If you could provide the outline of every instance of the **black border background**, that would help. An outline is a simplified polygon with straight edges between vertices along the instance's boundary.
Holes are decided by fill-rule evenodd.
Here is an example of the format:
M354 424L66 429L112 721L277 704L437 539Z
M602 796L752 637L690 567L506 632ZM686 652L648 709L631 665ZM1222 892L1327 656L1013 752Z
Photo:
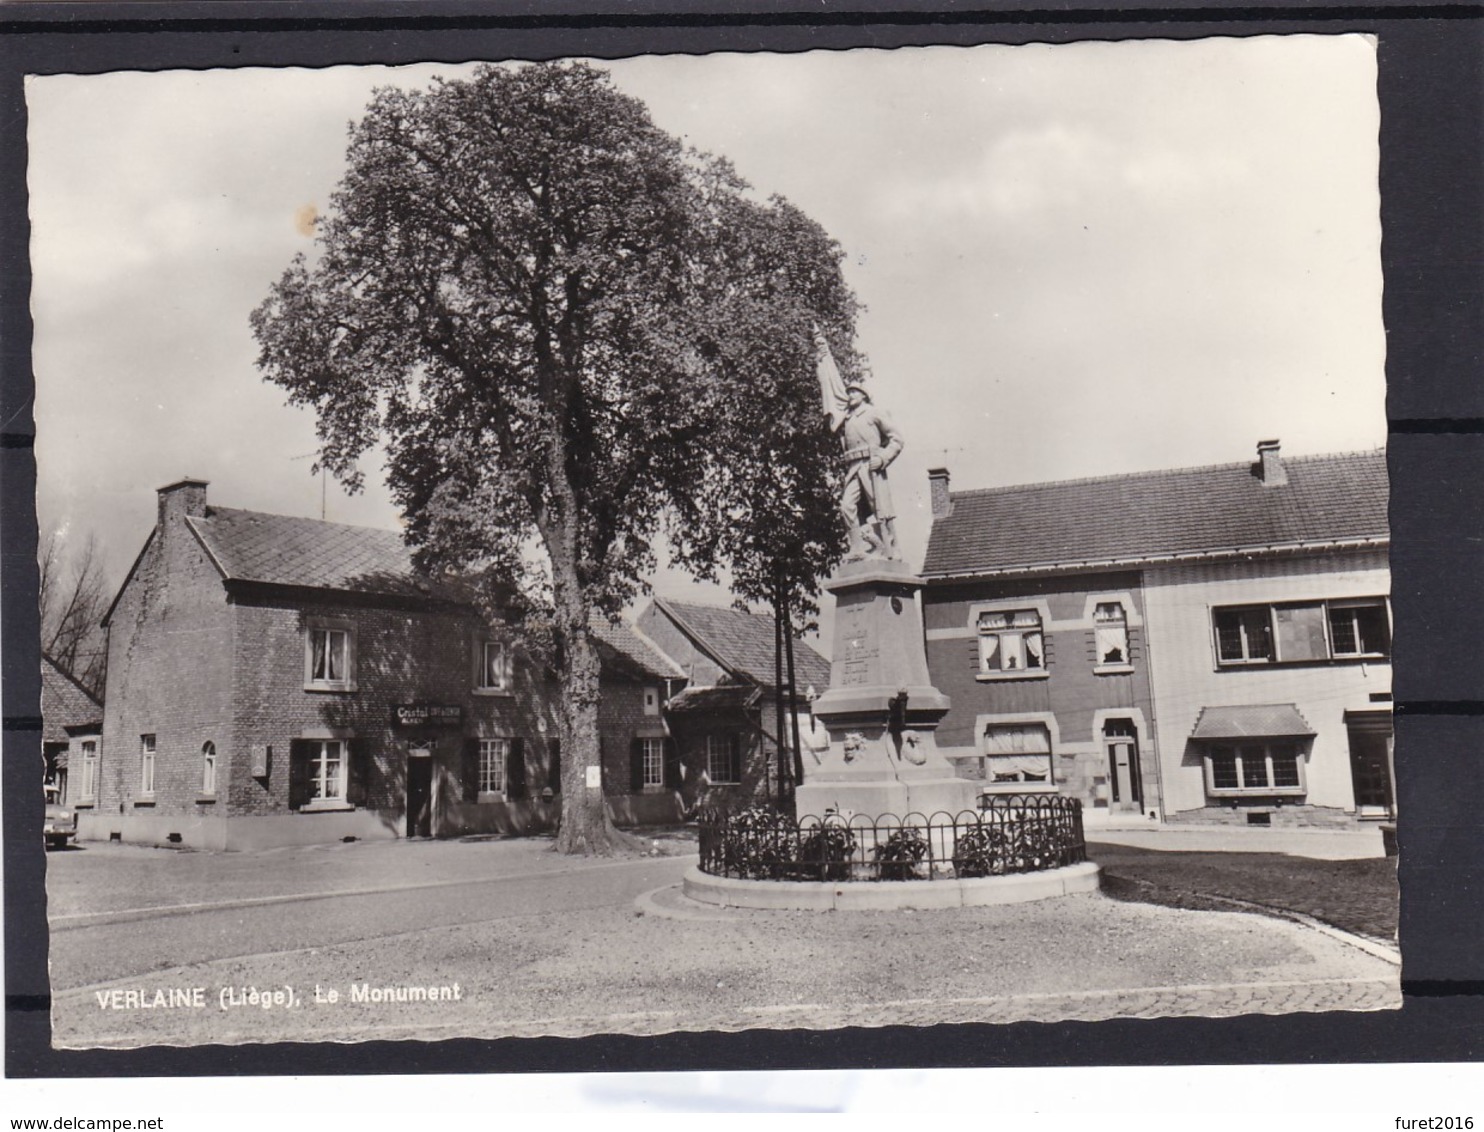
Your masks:
M1484 375L1480 368L1484 315L1484 6L1469 4L1166 6L1098 0L1034 9L1007 3L716 2L567 0L561 3L228 3L22 4L0 8L0 679L4 717L3 801L6 1074L17 1077L867 1068L1451 1061L1477 1059L1484 1044L1484 784L1480 757L1484 723L1484 586ZM40 738L26 164L25 74L582 56L612 58L641 53L817 49L1342 32L1368 32L1378 39L1393 578L1404 1008L1397 1012L1216 1019L679 1034L651 1038L509 1039L64 1051L50 1049L41 793L33 788Z

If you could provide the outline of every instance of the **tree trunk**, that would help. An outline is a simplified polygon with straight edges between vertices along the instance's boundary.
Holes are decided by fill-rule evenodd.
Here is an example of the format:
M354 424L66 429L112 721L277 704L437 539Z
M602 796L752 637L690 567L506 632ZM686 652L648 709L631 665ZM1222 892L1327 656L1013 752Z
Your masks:
M561 780L562 787L561 818L557 841L557 851L573 854L610 855L622 846L623 839L608 817L604 797L599 719L601 663L585 617L581 623L557 634L562 641L561 692L563 734ZM597 786L588 786L588 767L597 767Z
M579 570L579 505L566 463L566 439L557 427L549 458L553 506L541 531L551 563L557 671L562 712L561 809L556 848L561 853L606 856L638 845L637 840L616 830L608 816L605 801L599 709L601 698L601 660L591 632L591 610Z

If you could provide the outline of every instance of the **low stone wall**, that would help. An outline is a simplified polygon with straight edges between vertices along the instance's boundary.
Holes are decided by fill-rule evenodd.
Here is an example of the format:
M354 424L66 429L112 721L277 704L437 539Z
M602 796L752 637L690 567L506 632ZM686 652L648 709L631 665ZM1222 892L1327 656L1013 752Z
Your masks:
M1090 861L1057 869L982 878L836 883L831 882L747 880L709 875L692 866L683 879L683 891L687 897L705 903L738 908L836 911L928 910L1008 904L1043 900L1071 894L1096 892L1099 887L1099 867Z
M1301 805L1241 804L1234 807L1211 806L1181 811L1166 816L1168 824L1206 825L1251 827L1264 825L1261 821L1249 821L1249 815L1266 815L1267 820L1265 824L1273 828L1316 828L1347 829L1356 828L1361 824L1354 814L1338 808Z

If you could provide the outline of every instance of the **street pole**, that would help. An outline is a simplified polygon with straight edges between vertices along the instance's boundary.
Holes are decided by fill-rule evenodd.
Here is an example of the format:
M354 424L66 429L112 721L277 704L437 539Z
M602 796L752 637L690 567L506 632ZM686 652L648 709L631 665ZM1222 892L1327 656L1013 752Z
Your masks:
M781 575L781 565L775 564L773 603L775 634L775 747L778 769L778 802L783 801L787 771L785 731L783 663L784 639L782 616L782 589L779 579Z
M787 678L792 744L792 762L793 776L791 785L795 788L802 779L802 769L801 748L798 719L798 705L791 608L788 611L788 623L785 639L787 670Z

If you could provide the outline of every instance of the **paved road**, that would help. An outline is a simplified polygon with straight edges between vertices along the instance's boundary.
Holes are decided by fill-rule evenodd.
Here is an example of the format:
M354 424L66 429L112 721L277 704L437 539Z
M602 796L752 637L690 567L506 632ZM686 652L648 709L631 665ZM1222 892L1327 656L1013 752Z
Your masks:
M229 958L260 956L512 918L629 907L641 892L678 882L691 857L585 862L562 859L542 841L387 843L310 847L250 854L190 854L128 847L98 846L49 857L49 889L52 936L51 973L54 993Z
M691 857L588 862L558 858L539 842L368 844L256 854L189 854L104 845L49 857L55 1040L67 1046L374 1038L666 1032L678 1030L907 1024L1384 1009L1400 1006L1397 968L1341 941L1293 924L1248 914L1179 911L1088 895L1007 907L912 913L800 913L720 909L689 902L676 886ZM410 986L450 987L448 1001L352 1001L354 989ZM224 988L291 987L295 1004L221 1008ZM136 1008L157 994L198 989L204 1006ZM314 1002L314 987L339 994L337 1002Z

